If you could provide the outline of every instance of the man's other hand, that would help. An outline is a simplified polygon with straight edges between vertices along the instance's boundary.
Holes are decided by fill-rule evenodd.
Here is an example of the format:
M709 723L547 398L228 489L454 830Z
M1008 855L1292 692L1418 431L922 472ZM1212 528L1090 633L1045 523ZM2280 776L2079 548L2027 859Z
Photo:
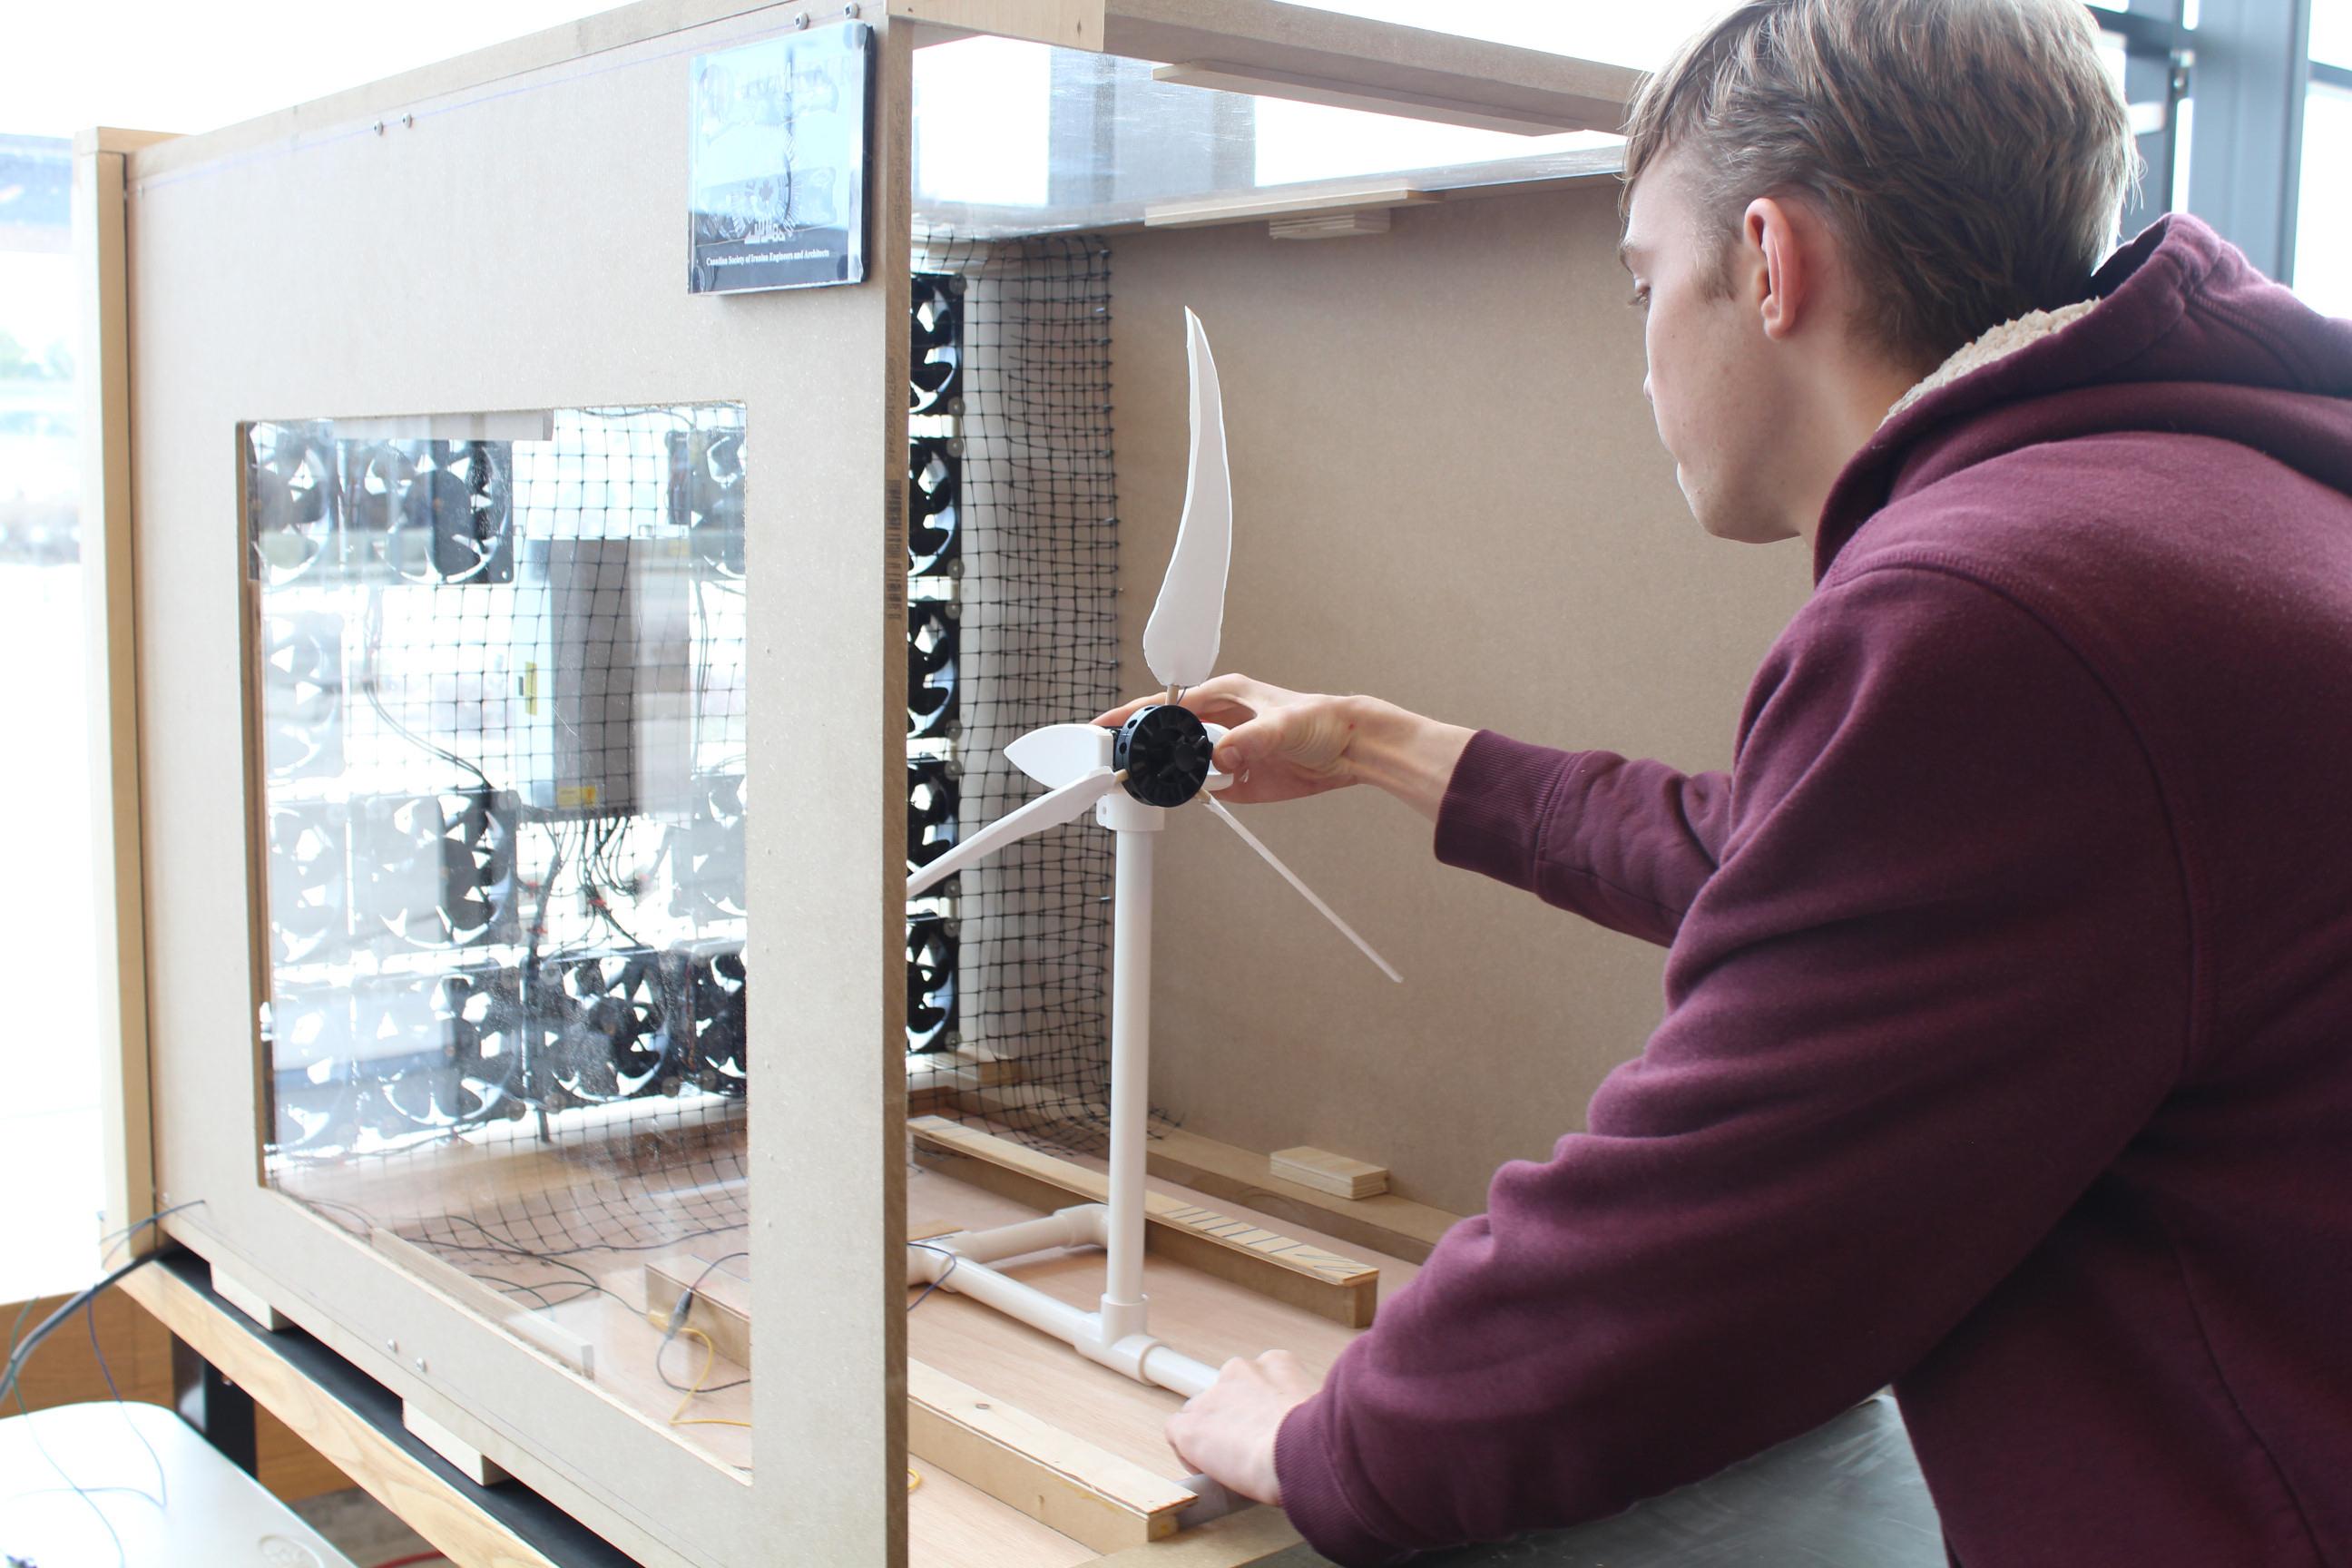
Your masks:
M1264 1503L1278 1505L1281 1500L1275 1465L1276 1435L1287 1413L1319 1391L1321 1380L1289 1352L1276 1349L1251 1360L1235 1358L1224 1363L1215 1383L1167 1421L1166 1436L1181 1462L1235 1492Z

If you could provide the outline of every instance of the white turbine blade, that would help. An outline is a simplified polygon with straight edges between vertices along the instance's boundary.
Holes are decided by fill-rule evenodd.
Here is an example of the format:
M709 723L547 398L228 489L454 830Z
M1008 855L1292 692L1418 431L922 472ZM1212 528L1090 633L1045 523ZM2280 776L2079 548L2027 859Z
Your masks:
M1104 768L1030 802L985 826L908 879L907 898L913 899L965 867L1020 839L1078 817L1119 784L1118 775Z
M1227 580L1232 523L1232 496L1219 379L1206 335L1194 313L1186 310L1191 381L1191 444L1186 500L1175 546L1142 641L1146 662L1156 679L1170 688L1197 686L1214 673Z
M1294 873L1219 800L1205 794L1200 796L1217 816L1393 982L1402 983L1402 975L1350 926Z
M1091 723L1065 723L1045 726L1024 734L1004 748L1004 756L1031 778L1049 788L1059 788L1097 769L1109 766L1115 731Z

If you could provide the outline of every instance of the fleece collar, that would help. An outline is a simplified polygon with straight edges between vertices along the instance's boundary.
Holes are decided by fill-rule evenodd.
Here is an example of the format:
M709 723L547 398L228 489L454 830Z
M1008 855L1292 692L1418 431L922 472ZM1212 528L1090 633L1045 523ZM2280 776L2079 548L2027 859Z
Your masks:
M1882 424L1904 413L1914 404L1949 384L2055 333L2089 313L2100 302L2094 298L2056 309L2033 311L1997 326L1958 350L1908 391L1890 409Z

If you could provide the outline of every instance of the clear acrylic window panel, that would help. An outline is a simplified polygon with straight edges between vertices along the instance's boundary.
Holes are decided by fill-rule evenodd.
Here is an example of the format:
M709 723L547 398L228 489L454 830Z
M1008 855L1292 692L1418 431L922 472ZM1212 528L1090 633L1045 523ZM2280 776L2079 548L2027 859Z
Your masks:
M2312 307L2329 315L2352 318L2352 202L2346 201L2340 173L2352 160L2352 91L2314 82L2307 96L2294 271L2294 290Z
M749 1468L748 1296L745 695L744 417L740 405L709 404L378 422L256 422L243 431L266 943L264 1169L269 1185L499 1322L722 1465ZM688 1284L700 1301L672 1331L671 1312Z
M974 37L922 47L914 58L914 206L919 240L987 240L1117 227L1146 221L1154 206L1316 180L1400 173L1432 191L1613 171L1622 139L1595 132L1526 136L1160 82L1150 62L996 37Z

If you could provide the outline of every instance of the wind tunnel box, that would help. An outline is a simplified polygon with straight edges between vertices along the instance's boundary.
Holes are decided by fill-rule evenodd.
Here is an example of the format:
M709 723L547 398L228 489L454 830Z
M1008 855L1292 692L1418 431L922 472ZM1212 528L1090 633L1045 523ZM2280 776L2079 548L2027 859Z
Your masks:
M1013 740L1153 689L1139 647L1183 510L1190 446L1184 310L1202 319L1222 378L1234 521L1220 666L1304 689L1361 690L1525 738L1724 765L1748 673L1804 590L1804 571L1699 539L1641 400L1641 339L1614 258L1622 69L1256 0L913 0L842 6L638 5L223 132L173 139L96 132L79 148L96 377L90 540L107 896L110 1228L146 1220L210 1261L222 1292L302 1327L393 1392L431 1441L507 1471L643 1563L1174 1562L1245 1563L1296 1542L1277 1514L1200 1497L1160 1436L1181 1396L1098 1363L969 1293L950 1239L1100 1201L1108 1163L1114 852L1091 816L1028 838L908 900L904 879L1041 791L1003 755ZM1361 790L1242 815L1405 975L1391 985L1204 810L1173 810L1158 839L1150 942L1146 1286L1154 1335L1208 1365L1279 1345L1328 1364L1507 1158L1541 1156L1657 1016L1660 954L1434 865L1424 823ZM1080 1314L1104 1293L1104 1252L1079 1235L992 1268Z

